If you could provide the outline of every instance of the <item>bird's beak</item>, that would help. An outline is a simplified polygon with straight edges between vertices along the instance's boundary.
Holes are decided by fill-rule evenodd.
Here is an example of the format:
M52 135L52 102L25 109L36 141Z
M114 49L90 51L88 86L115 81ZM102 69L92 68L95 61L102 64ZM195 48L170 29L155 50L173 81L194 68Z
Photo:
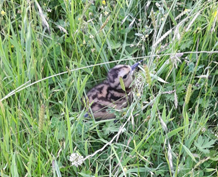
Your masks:
M134 71L135 68L138 67L138 66L143 60L140 61L131 66L132 71Z

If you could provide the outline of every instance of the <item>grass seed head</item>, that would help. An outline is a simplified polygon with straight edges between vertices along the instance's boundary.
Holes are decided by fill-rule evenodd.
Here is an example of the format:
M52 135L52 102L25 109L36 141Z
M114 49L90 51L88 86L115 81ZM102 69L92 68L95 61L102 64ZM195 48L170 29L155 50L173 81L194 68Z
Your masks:
M144 68L146 76L147 83L148 83L150 87L151 85L151 79L149 69L147 65L144 65Z
M43 129L44 117L45 111L45 107L42 103L39 115L39 125L38 129L39 127L39 131L40 133Z
M192 84L189 84L187 90L187 92L185 98L185 104L188 104L189 103L192 91Z

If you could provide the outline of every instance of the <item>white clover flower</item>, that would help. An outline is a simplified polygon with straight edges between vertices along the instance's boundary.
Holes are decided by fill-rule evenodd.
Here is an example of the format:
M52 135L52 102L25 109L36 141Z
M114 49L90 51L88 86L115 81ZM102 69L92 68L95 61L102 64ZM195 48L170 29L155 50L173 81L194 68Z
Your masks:
M206 130L206 128L204 127L200 130L204 133Z
M130 46L131 48L134 47L134 44L131 44Z
M105 17L106 16L110 13L106 11L104 13Z
M80 164L81 166L84 161L84 157L80 155L77 153L72 153L69 159L69 161L73 162L72 163L72 167L73 165L77 167L78 167Z
M135 95L138 97L142 96L141 95L139 92Z
M122 133L126 132L126 128L122 128L121 130L121 134Z

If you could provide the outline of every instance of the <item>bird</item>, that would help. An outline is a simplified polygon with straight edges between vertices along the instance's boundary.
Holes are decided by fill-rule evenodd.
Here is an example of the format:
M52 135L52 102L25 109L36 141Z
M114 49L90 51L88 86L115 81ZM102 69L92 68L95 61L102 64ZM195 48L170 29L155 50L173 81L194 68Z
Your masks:
M109 108L113 108L119 110L120 110L125 107L127 107L130 102L131 104L131 97L132 99L131 90L131 84L133 81L133 74L135 70L142 61L142 60L131 66L129 65L117 65L108 71L107 78L101 83L97 85L87 92L86 97L86 105L88 105L89 112L85 114L85 117L89 117L89 115L93 115L95 119L99 120L110 119L115 118L115 117L114 113L108 112L107 109Z

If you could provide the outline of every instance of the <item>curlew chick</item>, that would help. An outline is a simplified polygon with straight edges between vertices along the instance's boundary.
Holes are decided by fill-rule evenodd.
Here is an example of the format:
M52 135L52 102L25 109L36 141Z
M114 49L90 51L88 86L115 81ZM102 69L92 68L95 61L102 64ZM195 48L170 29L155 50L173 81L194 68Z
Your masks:
M108 71L107 79L100 84L91 89L87 94L87 99L90 111L92 111L93 114L96 119L108 119L116 117L113 113L107 112L108 107L109 108L114 108L120 110L128 105L131 101L131 92L130 94L131 89L130 86L133 80L133 73L135 69L140 63L141 61L131 66L127 65L117 65ZM119 80L123 80L123 83L125 87L125 91L121 85L121 81ZM88 114L84 116L87 118Z

